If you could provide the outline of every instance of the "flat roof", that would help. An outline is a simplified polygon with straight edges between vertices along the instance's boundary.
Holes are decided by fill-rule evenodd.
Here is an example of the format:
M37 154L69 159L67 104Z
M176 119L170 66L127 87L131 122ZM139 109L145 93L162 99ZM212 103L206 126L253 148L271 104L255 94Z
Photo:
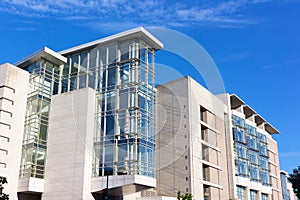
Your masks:
M288 176L289 175L286 171L282 170L280 170L280 173L285 175Z
M258 114L256 114L255 117L255 123L259 125L266 122L266 121L263 117Z
M257 113L253 110L255 109L253 109L248 105L243 105L244 115L245 113L246 118L247 118L255 114Z
M15 65L21 68L22 68L31 64L37 61L42 58L44 58L55 64L60 65L61 65L67 62L67 58L52 50L47 47L43 47L43 48L26 57L19 61L15 63Z
M279 134L279 131L262 117L261 115L257 114L255 110L250 107L249 105L245 104L245 102L235 94L231 94L230 97L231 109L235 109L241 106L243 106L243 110L246 118L251 117L249 116L254 115L255 119L255 122L257 125L264 124L265 131L266 131L271 134Z
M245 104L246 103L235 94L231 94L230 97L231 108L234 109L235 109Z
M267 123L269 122L265 123L265 130L271 134L279 134L279 131L273 126L269 123Z
M64 50L60 51L59 53L63 55L73 53L79 51L95 46L115 41L121 41L134 37L142 38L146 43L156 50L163 48L163 43L161 42L145 29L146 28L141 27L137 27L137 28L132 29L116 34L97 40L80 45Z

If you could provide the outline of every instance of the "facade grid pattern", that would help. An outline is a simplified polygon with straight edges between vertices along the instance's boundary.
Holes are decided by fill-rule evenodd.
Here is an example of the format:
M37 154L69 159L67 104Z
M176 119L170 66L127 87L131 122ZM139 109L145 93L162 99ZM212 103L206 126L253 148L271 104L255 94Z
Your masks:
M245 123L245 120L233 114L232 118L233 124L233 129L235 148L236 155L235 158L236 168L236 172L237 176L240 176L248 178L252 181L259 182L266 186L270 186L270 179L268 159L268 153L266 136L263 134L258 132L256 128Z

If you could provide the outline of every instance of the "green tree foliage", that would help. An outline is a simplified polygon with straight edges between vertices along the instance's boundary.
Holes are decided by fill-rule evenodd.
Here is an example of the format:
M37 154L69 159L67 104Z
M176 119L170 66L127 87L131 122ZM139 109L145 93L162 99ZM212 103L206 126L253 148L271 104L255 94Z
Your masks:
M180 200L192 200L192 195L188 193L182 194L181 193L179 190L177 194L177 199Z
M9 200L9 195L4 193L3 192L4 187L2 186L7 183L8 183L6 177L0 177L0 200Z
M294 191L298 198L300 198L300 166L298 166L298 168L293 169L293 173L289 174L290 178L289 176L289 179L293 186Z

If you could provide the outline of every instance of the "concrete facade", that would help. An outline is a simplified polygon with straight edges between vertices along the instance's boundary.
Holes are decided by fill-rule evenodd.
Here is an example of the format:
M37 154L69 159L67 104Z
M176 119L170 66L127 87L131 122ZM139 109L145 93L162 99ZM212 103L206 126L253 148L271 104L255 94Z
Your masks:
M230 198L232 199L236 198L241 200L242 192L244 193L244 199L265 199L269 200L274 199L281 199L281 193L279 177L279 173L280 169L279 166L278 147L276 142L272 137L273 134L278 134L279 132L269 123L242 100L234 94L233 95L225 94L217 95L228 106L228 127L227 131L231 134L227 134L228 147L227 152L228 163L230 163L228 166L230 181L230 186L232 189L230 193ZM245 130L246 135L245 137L247 153L244 161L247 165L246 174L239 174L240 166L238 166L239 158L241 152L239 148L237 148L238 142L236 138L241 136L237 136L235 130L237 126L236 118L243 121L244 126L249 128L255 132L249 133ZM257 147L253 149L249 148L250 144L251 138L255 138L253 140ZM255 157L258 163L252 164L252 154L249 152L254 152ZM257 180L253 176L255 170L251 171L251 166L258 171ZM260 142L262 137L265 143L261 144L267 149L261 149ZM262 160L267 161L265 164L266 169L261 168ZM265 155L261 157L260 152L264 150ZM266 177L262 177L262 172L267 173ZM230 173L235 173L235 175L231 177ZM251 136L251 134L255 135L257 136Z
M158 117L157 132L157 185L158 195L172 196L176 197L178 190L182 193L191 193L194 199L198 200L206 198L215 199L228 199L228 180L227 171L224 117L226 107L223 102L200 85L194 80L189 77L186 77L158 86L157 91L157 113Z
M191 193L194 199L232 199L251 200L255 199L268 200L281 198L281 192L279 174L278 145L271 135L279 133L275 128L238 97L234 95L226 94L214 95L190 77L185 77L157 86L157 113L158 117L157 130L157 178L157 187L158 195L176 196L177 192Z
M54 199L61 200L77 200L84 199L88 200L94 199L91 193L91 179L92 167L93 145L94 116L96 92L90 88L87 88L52 96L50 125L47 147L48 145L47 158L45 172L45 186L42 198L44 200Z
M21 157L22 141L24 129L24 122L26 106L26 97L27 93L29 76L28 72L22 70L12 65L7 63L7 64L0 65L0 176L7 178L8 183L4 185L4 193L8 194L10 199L17 199L17 189L19 174L19 168Z

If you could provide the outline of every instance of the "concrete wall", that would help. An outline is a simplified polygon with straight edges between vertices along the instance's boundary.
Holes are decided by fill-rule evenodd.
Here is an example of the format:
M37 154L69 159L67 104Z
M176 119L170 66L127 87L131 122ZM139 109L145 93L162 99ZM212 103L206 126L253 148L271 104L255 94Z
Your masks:
M226 154L225 131L225 126L224 117L227 111L225 105L222 101L193 79L189 78L188 79L190 86L189 92L190 108L189 106L191 129L191 152L193 160L192 159L191 167L193 180L192 181L192 193L196 198L194 199L203 199L204 194L203 185L210 189L208 193L210 199L228 199L229 197L228 189L227 162ZM207 130L209 140L205 140L208 138L202 138L201 133L203 130ZM209 177L204 181L203 168L205 165ZM201 152L204 150L205 148L205 152Z
M180 79L177 81L157 87L157 125L156 129L157 133L156 139L157 143L157 167L156 165L157 173L157 186L158 194L167 196L176 197L178 191L184 192L190 192L190 180L191 176L190 167L189 139L190 135L189 118L188 88L187 79Z
M278 146L276 141L270 136L267 137L268 147L269 160L270 172L270 178L272 190L272 198L273 200L277 200L282 199L282 193L280 177L280 169L278 151Z
M22 142L24 130L24 123L26 107L27 95L27 91L29 78L29 74L25 71L12 65L7 63L7 64L0 65L0 176L7 177L8 183L4 185L4 191L2 192L9 194L9 199L17 199L17 189L21 156Z
M234 140L232 130L233 126L232 125L232 113L230 105L230 95L226 93L227 94L221 94L217 95L218 98L224 102L226 106L227 112L224 117L225 125L225 131L224 138L225 136L226 149L227 171L228 187L229 195L229 199L234 199L236 196L237 190L236 192L235 179L235 161Z
M157 88L157 148L157 177L158 195L176 196L178 191L185 193L191 193L194 200L203 199L204 194L203 187L205 185L210 188L209 193L211 199L224 199L228 198L228 187L225 136L224 115L226 108L225 104L198 83L189 77L185 77L162 85ZM203 168L204 164L207 168L207 172L209 179L203 180ZM205 139L201 139L201 133L202 129L206 131ZM205 160L203 160L203 154L202 150L205 146Z
M49 129L47 149L47 156L45 172L45 185L44 192L42 196L42 200L50 200L54 199L59 200L94 199L91 194L92 157L95 108L95 90L88 88L78 90L53 96L51 105L49 125Z

